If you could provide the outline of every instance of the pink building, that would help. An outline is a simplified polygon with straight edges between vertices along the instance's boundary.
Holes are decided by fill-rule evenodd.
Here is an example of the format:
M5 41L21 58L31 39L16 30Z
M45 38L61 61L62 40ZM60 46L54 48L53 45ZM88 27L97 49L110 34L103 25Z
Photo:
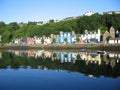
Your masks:
M31 45L35 44L35 42L33 38L27 38L26 43L27 44Z

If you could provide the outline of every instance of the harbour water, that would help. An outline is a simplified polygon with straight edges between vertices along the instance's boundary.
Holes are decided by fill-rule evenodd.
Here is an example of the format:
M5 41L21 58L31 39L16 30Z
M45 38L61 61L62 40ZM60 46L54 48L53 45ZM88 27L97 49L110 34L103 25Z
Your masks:
M88 51L90 52L84 51L85 52L77 51L55 51L35 50L9 50L7 51L0 51L0 90L120 90L120 53L118 52L107 52L104 54L97 53L97 51Z

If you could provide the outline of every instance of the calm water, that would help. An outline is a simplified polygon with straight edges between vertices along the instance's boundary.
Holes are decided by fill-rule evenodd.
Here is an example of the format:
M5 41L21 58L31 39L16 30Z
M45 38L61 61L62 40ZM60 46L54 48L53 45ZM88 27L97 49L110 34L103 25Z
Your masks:
M98 54L95 52L75 52L55 51L47 51L41 50L33 51L14 51L11 50L7 51L0 51L0 90L120 90L120 53L112 53L108 52L107 54Z

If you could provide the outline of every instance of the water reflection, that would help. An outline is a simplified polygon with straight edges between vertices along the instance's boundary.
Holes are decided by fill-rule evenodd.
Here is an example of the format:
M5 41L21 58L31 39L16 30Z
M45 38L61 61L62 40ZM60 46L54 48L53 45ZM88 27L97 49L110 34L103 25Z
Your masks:
M5 52L7 51L0 52L0 68L12 68L16 69L21 68L35 68L47 70L51 69L60 70L65 70L78 72L83 73L88 76L91 77L96 76L94 77L98 77L102 75L109 77L119 77L120 75L120 53L112 53L108 52L107 54L99 54L96 52L72 52L58 51L54 51L36 50L37 51L33 50L22 51L8 50L10 51Z
M102 54L101 56L101 54L97 54L97 52L71 52L55 51L46 51L42 50L34 51L35 50L31 51L33 50L23 51L17 51L11 50L7 52L11 52L13 53L17 56L24 56L38 58L42 58L44 59L49 58L53 61L56 60L60 60L61 63L67 62L71 62L75 63L77 59L78 60L84 60L86 63L86 65L90 63L94 63L100 65L101 63L101 58L104 62L105 61L106 64L109 64L110 62L111 67L114 67L115 65L115 63L119 63L120 59L120 53L110 53L110 52L106 54ZM1 52L0 54L0 58L2 58Z

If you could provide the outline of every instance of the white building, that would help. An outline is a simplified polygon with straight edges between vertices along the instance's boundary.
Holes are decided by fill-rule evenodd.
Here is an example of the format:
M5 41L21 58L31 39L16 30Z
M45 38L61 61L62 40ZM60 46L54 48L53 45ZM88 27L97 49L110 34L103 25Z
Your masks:
M85 42L89 42L87 43L92 42L96 42L94 43L100 42L100 35L101 37L100 29L99 29L95 31L87 31L86 29L85 34L85 39L84 37Z
M120 14L120 11L110 11L106 12L103 12L103 14L114 14L112 13L116 14Z
M19 44L20 43L20 39L15 39L14 42L15 44Z
M44 44L51 44L52 42L50 37L45 37L44 42Z
M41 44L41 39L43 38L35 38L35 44Z
M108 42L110 44L120 44L120 38L110 38Z
M88 11L90 12L86 12L86 13L82 15L86 16L90 16L96 13L92 11Z
M90 42L99 43L100 42L101 32L100 34L100 29L92 31L85 30L85 34L76 34L75 39L79 38L81 40L78 42L83 43L92 43Z

